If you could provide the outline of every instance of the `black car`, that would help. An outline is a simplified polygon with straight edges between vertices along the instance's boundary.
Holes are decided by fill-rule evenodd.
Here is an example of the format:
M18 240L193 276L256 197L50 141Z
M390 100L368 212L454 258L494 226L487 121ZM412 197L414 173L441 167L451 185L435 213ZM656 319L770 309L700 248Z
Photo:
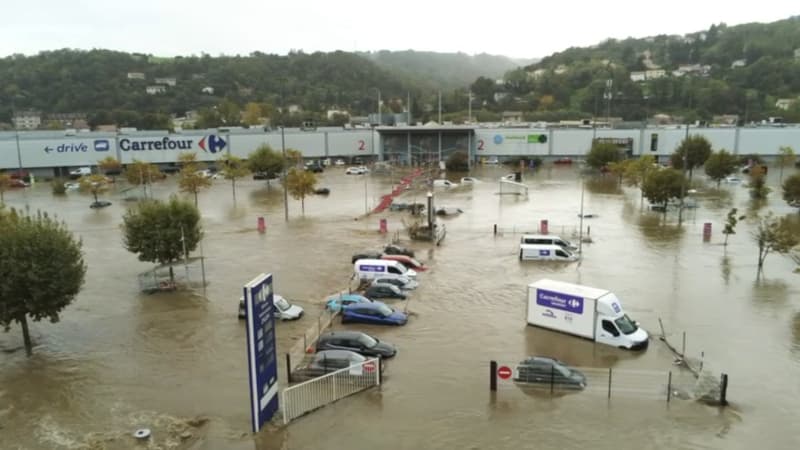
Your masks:
M355 264L355 262L361 259L381 259L383 253L378 251L366 251L354 254L351 259L351 263Z
M377 283L370 286L364 291L364 296L371 299L394 298L398 298L403 300L407 298L406 294L398 287L392 284L384 283Z
M414 257L415 255L414 251L410 249L392 244L389 244L384 249L384 253L390 255L403 255L411 257Z
M317 352L324 350L347 350L355 352L365 356L379 356L385 358L394 357L397 351L394 345L381 341L374 337L362 332L354 331L333 331L319 337L316 347Z
M97 209L107 207L111 205L112 203L108 201L103 200L99 200L90 204L90 208L95 209Z
M312 164L308 164L305 166L305 170L310 171L314 173L320 173L324 171L324 167L320 164L316 163L310 163Z
M586 378L584 374L570 367L564 363L556 359L545 357L539 357L533 356L519 363L515 376L514 381L520 383L531 383L547 385L551 384L558 388L571 389L582 389L586 387Z

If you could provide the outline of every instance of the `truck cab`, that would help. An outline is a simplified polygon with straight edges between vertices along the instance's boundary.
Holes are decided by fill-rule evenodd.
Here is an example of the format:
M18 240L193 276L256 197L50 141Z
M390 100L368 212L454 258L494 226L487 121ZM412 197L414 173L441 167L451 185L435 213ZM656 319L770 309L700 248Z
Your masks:
M639 327L637 322L631 319L624 311L618 298L613 293L609 293L597 299L597 322L595 328L595 341L601 343L633 350L645 349L648 345L648 333Z

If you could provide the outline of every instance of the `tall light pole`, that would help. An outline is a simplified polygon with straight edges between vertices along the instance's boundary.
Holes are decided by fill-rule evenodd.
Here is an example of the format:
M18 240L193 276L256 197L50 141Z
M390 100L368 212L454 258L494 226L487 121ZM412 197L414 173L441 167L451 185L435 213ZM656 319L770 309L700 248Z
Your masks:
M283 186L284 206L285 220L287 223L289 218L288 207L287 173L287 164L285 142L284 125L285 103L284 92L286 79L282 77L280 78L281 86L281 122L280 126L281 132L281 143L283 162L283 168L282 172L283 180Z
M468 119L469 123L472 123L471 104L472 104L473 95L471 91L469 91L468 94Z
M11 118L15 133L16 148L17 152L18 160L18 176L22 179L22 164L20 144L18 127L17 125L15 105L14 97L12 95L11 102L11 108L12 106L11 114Z
M613 97L612 89L613 83L613 79L606 79L606 89L603 97L607 100L606 115L606 122L610 129L610 109L611 101Z
M684 207L685 186L686 182L686 172L688 152L688 144L684 149L682 157L683 165L681 187L681 195L679 207L679 226L682 222L682 215ZM689 134L689 125L687 122L684 143L688 140Z

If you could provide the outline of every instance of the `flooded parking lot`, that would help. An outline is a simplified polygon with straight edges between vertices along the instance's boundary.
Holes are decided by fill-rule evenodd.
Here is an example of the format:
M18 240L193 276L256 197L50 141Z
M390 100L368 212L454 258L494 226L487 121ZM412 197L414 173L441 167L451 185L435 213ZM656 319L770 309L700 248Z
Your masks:
M789 257L769 255L761 278L756 276L757 250L750 234L754 221L742 221L725 249L721 229L730 207L754 213L745 186L724 184L719 193L698 196L699 208L687 211L682 228L671 214L665 224L658 214L642 211L639 190L617 187L612 180L586 179L584 207L593 242L583 246L583 261L566 265L518 261L519 232L534 230L547 218L550 231L571 240L578 227L582 182L575 168L548 166L526 176L528 197L497 195L503 167L478 168L472 174L485 182L435 191L437 204L463 209L462 215L440 219L447 227L447 239L438 247L404 240L431 269L419 275L420 285L407 302L390 301L413 312L405 327L345 326L365 330L399 346L382 387L347 399L296 420L288 427L250 436L244 324L235 317L241 286L260 272L273 272L276 292L299 302L307 311L300 321L277 324L279 352L284 352L315 322L325 296L348 286L351 253L385 244L390 237L378 234L378 219L387 217L390 232L400 229L408 214L392 211L362 219L366 207L391 190L392 176L345 176L343 168L326 170L319 185L331 188L330 196L308 198L301 217L299 201L290 200L290 222L284 223L283 195L277 183L267 190L263 181L237 182L237 205L233 206L230 183L221 180L200 195L208 285L206 293L139 294L135 275L152 267L124 250L119 226L126 206L121 194L110 192L111 208L89 210L90 196L74 193L55 199L46 184L5 194L8 206L56 212L83 241L88 269L85 287L57 324L33 323L34 357L25 358L19 328L0 335L0 449L138 448L129 435L143 425L153 429L152 448L240 449L449 448L699 448L736 449L757 446L779 449L800 448L800 436L792 430L800 417L800 279ZM488 361L516 363L528 355L550 355L579 368L639 371L675 371L672 354L655 338L643 353L631 353L525 325L526 284L544 277L611 289L621 298L628 313L655 337L659 334L659 317L674 343L687 333L687 351L713 370L730 374L729 408L722 409L688 401L663 401L666 381L642 383L645 393L611 397L590 390L558 396L504 386L493 396L488 389ZM780 198L775 170L769 177L775 191L761 211L795 214ZM154 187L155 197L165 198L176 190L174 177ZM400 200L423 201L426 191L413 189ZM703 223L713 223L713 240L702 243ZM255 230L257 217L266 217L267 231L262 235Z

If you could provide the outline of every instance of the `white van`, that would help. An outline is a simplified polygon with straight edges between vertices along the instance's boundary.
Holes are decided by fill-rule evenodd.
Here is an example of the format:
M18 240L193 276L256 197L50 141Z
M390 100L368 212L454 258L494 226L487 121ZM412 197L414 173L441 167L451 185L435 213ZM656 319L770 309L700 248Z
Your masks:
M416 272L412 269L406 268L402 263L393 260L373 259L359 259L354 264L354 272L356 277L361 280L371 280L375 278L399 278L404 276L413 279L416 277Z
M525 244L550 245L557 245L571 252L576 251L578 248L567 240L562 239L558 236L554 235L532 234L526 234L521 237L520 244L521 246Z
M558 245L550 244L520 244L519 259L522 260L534 260L557 261L571 262L577 260L578 256L567 249Z

